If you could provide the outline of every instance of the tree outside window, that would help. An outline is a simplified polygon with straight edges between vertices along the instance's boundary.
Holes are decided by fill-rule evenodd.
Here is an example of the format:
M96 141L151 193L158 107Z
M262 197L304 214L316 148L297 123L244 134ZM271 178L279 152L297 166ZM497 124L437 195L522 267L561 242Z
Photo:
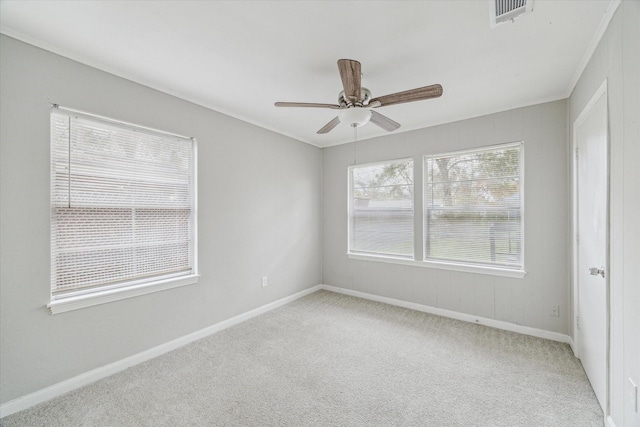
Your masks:
M425 260L457 261L516 268L522 268L522 190L521 186L522 158L522 143L494 148L435 156L425 156L425 192L424 196Z

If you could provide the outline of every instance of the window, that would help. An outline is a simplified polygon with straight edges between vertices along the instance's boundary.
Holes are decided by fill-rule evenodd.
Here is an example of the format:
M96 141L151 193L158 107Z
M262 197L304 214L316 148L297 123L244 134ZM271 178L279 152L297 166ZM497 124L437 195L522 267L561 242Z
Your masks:
M52 300L49 306L53 313L191 283L197 282L196 250L195 179L196 151L195 140L54 107L51 114L51 234ZM66 308L70 302L79 306Z
M478 150L424 157L424 259L430 261L442 261L523 270L523 210L522 206L523 196L522 176L523 172L523 149L522 142Z
M349 253L403 257L413 259L414 251L413 231L414 227L413 192L413 161L408 159L380 163L354 166L349 167L350 196L349 211Z

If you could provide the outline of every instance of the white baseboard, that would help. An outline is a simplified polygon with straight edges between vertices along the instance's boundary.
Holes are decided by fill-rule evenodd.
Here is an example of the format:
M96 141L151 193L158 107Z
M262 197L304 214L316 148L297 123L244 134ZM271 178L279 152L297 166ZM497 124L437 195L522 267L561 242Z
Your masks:
M538 337L566 343L573 345L573 341L569 336L562 334L471 315L419 304L328 285L321 284L257 308L184 336L139 353L79 375L0 405L0 418L16 413L74 390L176 349L272 310L322 289L428 313L496 328ZM609 427L615 427L612 420L608 417Z
M319 287L326 290L375 301L428 313L459 320L523 334L565 343L572 345L573 341L568 335L515 324L507 322L472 315L405 301L366 293L362 292L323 284Z
M35 405L49 400L124 370L130 367L154 358L247 320L277 308L321 289L321 284L257 308L197 331L134 355L84 373L37 391L10 401L0 405L0 418L4 417L29 408Z
M567 336L568 340L569 340L568 343L569 344L574 355L576 357L579 359L579 354L576 347L573 339L571 336Z

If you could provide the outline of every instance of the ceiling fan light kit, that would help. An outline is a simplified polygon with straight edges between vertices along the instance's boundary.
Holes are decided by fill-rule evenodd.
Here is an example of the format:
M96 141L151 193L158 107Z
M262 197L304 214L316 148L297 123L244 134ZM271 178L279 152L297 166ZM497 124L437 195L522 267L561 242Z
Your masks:
M393 131L399 128L400 124L371 109L391 105L417 101L440 97L443 92L442 86L437 84L387 95L371 99L371 93L368 89L361 86L361 65L358 61L347 59L340 59L337 63L344 90L338 94L338 104L307 103L301 102L275 102L275 107L297 107L339 109L339 115L316 132L320 134L328 133L340 123L344 123L354 128L362 126L369 122L373 123L386 131Z
M347 124L351 127L360 127L364 125L370 121L372 114L370 110L366 108L355 106L347 108L340 110L338 115L340 122Z

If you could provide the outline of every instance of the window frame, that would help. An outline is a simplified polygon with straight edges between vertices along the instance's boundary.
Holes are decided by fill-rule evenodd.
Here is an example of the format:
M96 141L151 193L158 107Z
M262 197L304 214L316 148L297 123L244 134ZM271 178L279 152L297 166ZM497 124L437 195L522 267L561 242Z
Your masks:
M54 276L52 255L54 251L55 243L51 234L50 238L51 258L50 284L49 288L50 296L50 301L47 305L52 314L56 314L156 292L197 283L199 279L198 266L198 252L197 175L197 139L138 125L60 106L53 104L49 115L51 124L54 114L66 114L85 118L97 122L103 122L108 125L131 131L142 131L157 135L191 141L191 152L192 160L190 192L191 202L190 210L192 266L189 272L185 273L167 274L112 283L92 288L80 288L55 295L52 281ZM49 197L50 207L50 230L54 229L54 203L51 183L53 178L50 171L50 193ZM53 152L49 159L50 169L54 168ZM49 137L49 145L51 152L53 148L52 133Z
M374 259L385 260L414 261L416 255L415 250L416 234L415 223L416 205L415 180L416 174L415 165L415 161L413 157L404 157L400 158L364 163L357 163L348 166L347 171L348 182L347 201L347 253L350 258L359 259ZM411 233L412 237L411 241L412 255L404 256L397 254L381 254L353 251L352 247L353 233L353 227L352 223L353 213L353 178L352 169L357 168L388 164L402 161L407 162L411 162L413 175L412 180L413 191L412 208L412 224Z
M347 206L347 259L370 261L460 272L515 278L523 279L527 273L525 266L525 162L524 154L526 145L523 140L510 142L441 153L427 154L422 154L412 157L405 157L397 159L383 160L366 163L349 165L347 172L348 177ZM521 268L511 268L504 266L495 266L486 264L468 263L456 261L434 260L426 257L425 244L426 231L424 225L424 216L426 212L426 175L425 158L467 153L478 152L511 147L520 146L519 164L520 168L520 212L521 241ZM351 251L351 240L352 232L351 228L352 178L351 169L355 167L388 163L403 160L412 160L414 169L414 192L413 209L414 213L413 236L414 245L413 258L408 258L385 255L360 253ZM422 223L420 236L416 236L416 206L420 206L422 210L422 217L418 219ZM417 175L421 175L420 192L415 192ZM419 169L416 169L417 158L421 159ZM419 239L420 247L415 244Z

